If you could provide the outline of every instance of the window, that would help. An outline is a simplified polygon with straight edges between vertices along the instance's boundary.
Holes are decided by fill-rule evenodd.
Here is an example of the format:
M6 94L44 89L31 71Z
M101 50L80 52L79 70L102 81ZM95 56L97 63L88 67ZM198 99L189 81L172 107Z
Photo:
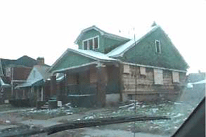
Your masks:
M161 48L160 41L159 40L155 40L155 44L156 50L157 53L161 53Z
M87 47L87 41L84 41L84 48L86 51Z
M92 50L93 48L93 39L90 39L89 42L89 50ZM88 48L87 47L87 49L88 49Z
M99 47L99 37L97 36L92 38L91 38L83 41L83 46L84 50L89 50L98 49Z
M98 47L98 38L96 38L98 37L94 38L94 49L97 49Z

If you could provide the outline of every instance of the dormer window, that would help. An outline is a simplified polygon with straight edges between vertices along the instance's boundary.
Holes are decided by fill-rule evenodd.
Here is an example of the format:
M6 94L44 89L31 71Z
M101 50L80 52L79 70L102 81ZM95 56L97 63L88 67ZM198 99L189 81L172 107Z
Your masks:
M98 36L84 40L83 41L83 46L84 50L89 50L98 49L99 47L99 36Z
M159 40L155 40L156 53L161 53L161 48L160 41Z

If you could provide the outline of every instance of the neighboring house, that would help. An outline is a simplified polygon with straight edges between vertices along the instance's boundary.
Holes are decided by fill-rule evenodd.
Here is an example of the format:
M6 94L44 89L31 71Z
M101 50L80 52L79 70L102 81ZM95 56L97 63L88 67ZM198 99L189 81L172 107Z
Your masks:
M206 90L206 73L200 72L198 73L190 73L187 78L188 84L187 83L187 88L185 88L185 89L180 99L180 100L185 102L188 101L186 102L193 104L191 103L195 104L194 103L200 104L199 103L203 98L204 96L205 98Z
M6 102L4 101L8 102L8 100L15 96L15 92L14 87L18 84L24 82L27 78L33 66L37 64L37 61L27 56L23 56L16 60L2 59L0 59L0 83L1 97L0 96L1 103Z
M77 38L75 42L78 45L79 49L72 49L68 48L63 54L52 66L49 71L55 76L60 73L64 73L64 89L60 90L56 89L59 100L64 100L63 97L68 96L70 100L77 98L81 99L83 105L93 99L96 105L103 106L110 103L111 104L120 101L126 101L129 99L136 99L139 101L152 101L166 99L175 100L180 93L185 84L186 73L188 66L185 61L161 27L157 25L153 25L148 32L136 39L131 39L108 33L94 26L84 29ZM54 87L50 90L54 90L59 87ZM86 98L86 101L82 101Z
M49 92L50 85L51 84L47 83L47 79L50 77L50 73L48 73L49 66L42 63L43 64L36 65L33 67L28 77L24 83L22 83L15 87L16 91L17 89L16 99L29 99L34 102L39 101L46 101L44 100L48 99L47 94L45 93L46 91Z
M206 79L206 73L202 72L197 72L199 73L190 73L187 77L187 82L189 83L193 83L198 82L202 80Z

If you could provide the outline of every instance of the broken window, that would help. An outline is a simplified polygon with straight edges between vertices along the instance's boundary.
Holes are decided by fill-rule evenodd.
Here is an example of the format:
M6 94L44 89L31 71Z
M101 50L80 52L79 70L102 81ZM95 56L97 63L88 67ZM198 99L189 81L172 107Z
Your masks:
M161 48L160 41L159 40L155 40L155 44L156 50L157 53L161 53Z

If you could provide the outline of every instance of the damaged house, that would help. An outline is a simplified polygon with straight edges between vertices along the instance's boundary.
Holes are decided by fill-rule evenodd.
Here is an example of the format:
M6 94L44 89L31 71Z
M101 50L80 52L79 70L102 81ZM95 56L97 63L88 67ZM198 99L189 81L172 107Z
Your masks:
M15 98L16 94L14 87L21 83L25 82L33 66L37 64L37 61L34 59L27 56L23 56L15 60L7 59L0 59L0 97L0 102L3 103L9 103L9 100Z
M22 83L17 85L15 88L16 92L16 100L15 99L13 102L13 106L17 105L16 101L17 100L21 100L21 104L17 104L20 106L36 106L36 102L39 101L43 101L48 100L50 96L49 97L50 84L48 80L49 76L50 78L50 74L48 71L50 67L49 65L44 64L44 58L38 58L38 64L34 66L33 67L25 82Z
M171 100L175 100L181 93L181 91L185 84L186 73L188 66L184 59L172 43L168 36L159 25L154 24L146 33L134 39L130 39L109 33L102 30L95 26L92 26L81 31L75 42L78 46L78 49L72 49L68 48L56 62L52 66L49 71L53 76L51 91L56 91L57 99L64 102L68 99L80 106L90 103L94 105L102 106L128 100L129 99L136 99L139 101L156 101L164 99ZM56 81L55 76L63 73L64 77L62 87L55 86Z

